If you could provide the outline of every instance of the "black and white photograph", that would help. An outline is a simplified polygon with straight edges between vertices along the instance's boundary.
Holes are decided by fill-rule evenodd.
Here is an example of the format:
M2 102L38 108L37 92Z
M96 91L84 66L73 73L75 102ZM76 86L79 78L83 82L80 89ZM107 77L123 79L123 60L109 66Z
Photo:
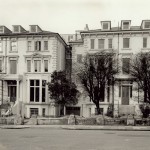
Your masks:
M0 0L0 150L134 150L146 150L150 149L150 45L150 0Z

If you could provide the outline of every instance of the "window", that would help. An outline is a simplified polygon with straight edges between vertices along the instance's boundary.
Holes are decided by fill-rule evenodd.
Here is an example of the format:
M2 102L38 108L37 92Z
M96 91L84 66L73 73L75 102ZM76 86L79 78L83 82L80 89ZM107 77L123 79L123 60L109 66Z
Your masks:
M77 61L78 63L82 63L82 54L77 54Z
M95 44L95 40L93 39L91 39L91 49L94 49Z
M30 117L33 115L38 115L39 114L38 109L39 108L30 108Z
M103 27L104 30L108 30L108 26L109 28L108 23L103 23L102 29Z
M2 42L0 40L0 52L2 52Z
M31 72L31 60L27 60L27 72Z
M11 51L16 52L17 50L17 42L16 41L12 41L11 44Z
M8 97L9 97L11 102L15 102L16 100L16 90L17 92L16 85L17 87L16 83L17 85L16 81L12 80L13 81L7 81L8 87Z
M46 109L44 107L42 110L42 116L45 117L45 115Z
M14 32L17 32L15 33L19 32L19 26L13 26Z
M39 102L40 98L40 81L38 80L30 80L30 102Z
M28 41L28 51L31 51L32 50L31 47L32 42L30 41Z
M112 39L108 39L108 48L110 48L111 50L112 46Z
M123 27L124 31L125 29L129 29L129 22L123 22Z
M34 71L37 72L41 72L41 61L39 60L34 60Z
M31 27L30 25L30 31L32 32L36 32L36 26L32 25Z
M41 51L41 41L36 41L35 44L35 51Z
M48 41L44 41L44 50L48 50Z
M122 70L123 74L129 74L130 68L130 58L123 58L122 61Z
M10 60L10 74L16 74L17 72L17 60Z
M123 48L129 48L130 46L130 39L128 38L123 38Z
M143 38L143 48L147 48L147 38Z
M48 60L44 60L44 72L48 72Z
M3 26L0 26L0 33L3 33Z
M42 102L45 102L46 98L46 80L42 80Z
M4 71L3 70L2 65L2 60L0 60L0 72Z
M100 49L104 49L104 39L99 39L98 42L98 48Z
M144 27L145 29L150 28L150 22L145 22Z

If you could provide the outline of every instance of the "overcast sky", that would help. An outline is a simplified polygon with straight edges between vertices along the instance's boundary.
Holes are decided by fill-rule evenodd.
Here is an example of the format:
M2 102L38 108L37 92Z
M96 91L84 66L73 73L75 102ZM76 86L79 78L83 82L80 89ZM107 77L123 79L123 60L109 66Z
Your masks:
M57 32L61 34L64 33L73 33L77 30L81 30L85 28L85 24L88 24L90 29L96 29L100 28L100 21L108 20L112 21L112 26L118 26L118 22L122 20L132 20L131 25L140 25L142 20L146 19L150 19L150 0L0 0L0 24L6 26L10 29L12 29L12 25L21 25L27 30L29 29L29 25L36 24L40 26L44 30L52 31L53 32Z

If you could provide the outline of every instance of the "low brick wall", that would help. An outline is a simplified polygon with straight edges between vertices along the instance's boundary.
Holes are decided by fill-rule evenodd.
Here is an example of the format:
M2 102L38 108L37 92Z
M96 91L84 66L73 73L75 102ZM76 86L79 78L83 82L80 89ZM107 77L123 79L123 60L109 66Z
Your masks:
M0 124L3 125L3 124L6 125L14 125L14 117L0 117Z
M66 118L37 118L37 124L40 125L67 125L68 123L68 119Z

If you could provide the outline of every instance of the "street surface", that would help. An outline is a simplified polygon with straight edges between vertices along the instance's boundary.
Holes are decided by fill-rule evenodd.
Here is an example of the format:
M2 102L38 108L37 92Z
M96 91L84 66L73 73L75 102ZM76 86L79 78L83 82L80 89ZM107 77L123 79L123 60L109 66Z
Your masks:
M93 130L65 130L61 129L43 128L27 128L25 129L0 129L0 150L149 150L150 148L150 131L115 131Z

